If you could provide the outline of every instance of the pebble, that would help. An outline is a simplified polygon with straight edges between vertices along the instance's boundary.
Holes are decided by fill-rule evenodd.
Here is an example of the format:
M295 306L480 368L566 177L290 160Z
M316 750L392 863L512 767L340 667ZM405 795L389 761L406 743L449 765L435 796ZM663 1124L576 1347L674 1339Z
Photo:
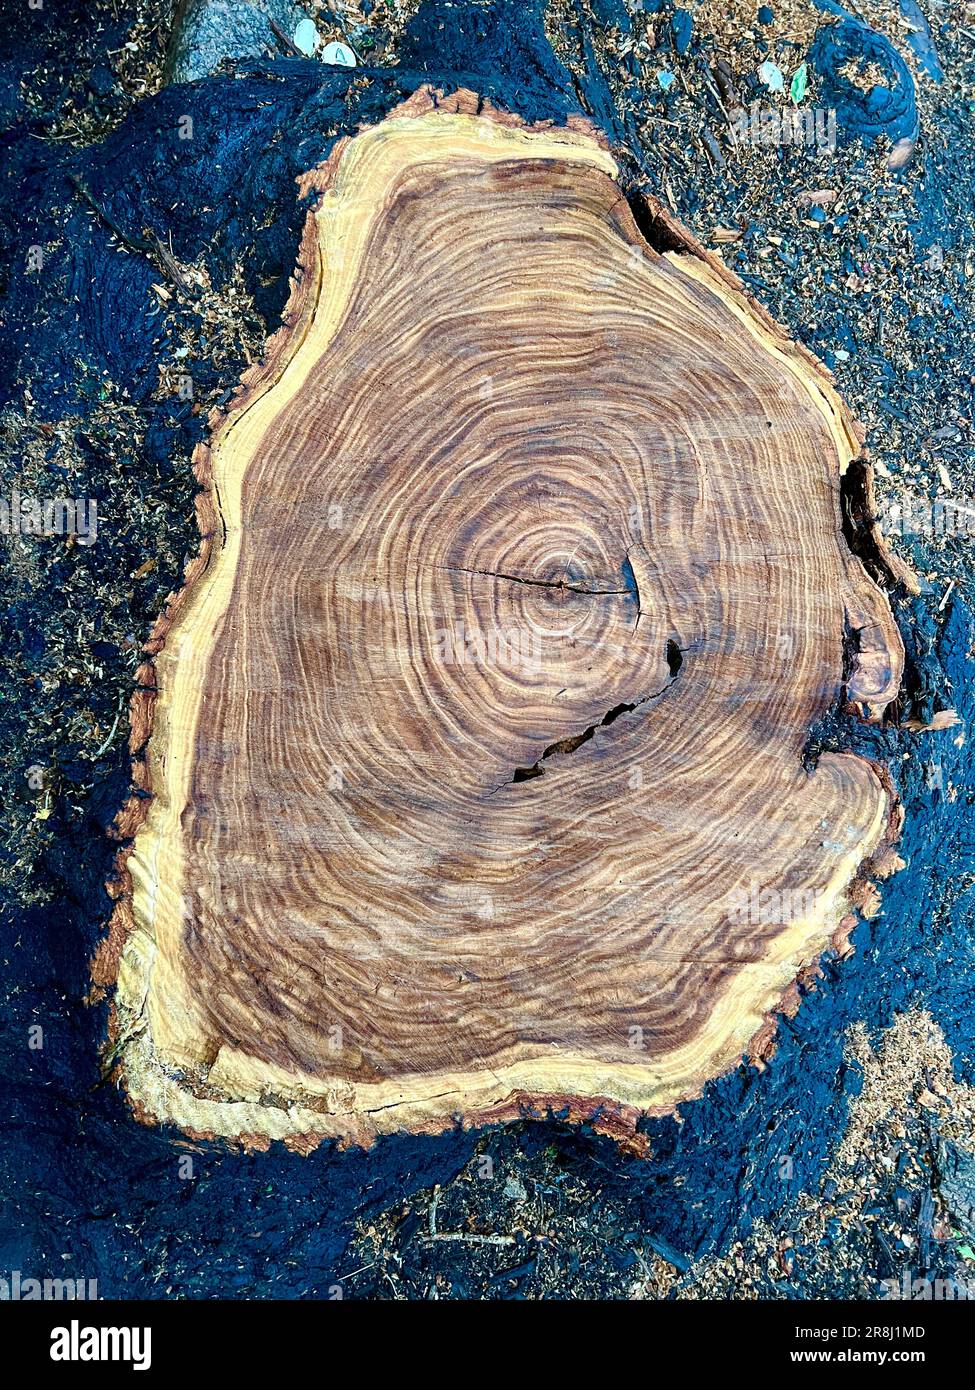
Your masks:
M780 69L771 60L766 60L758 70L758 77L765 87L772 92L784 92L784 78Z
M350 47L342 42L333 41L327 44L322 54L322 61L331 65L350 67L356 67L356 56Z
M893 145L888 158L888 169L893 172L906 168L913 157L916 146L916 140L905 136Z
M316 25L306 16L297 23L292 34L292 41L295 47L303 54L309 57L313 56L319 44L319 37Z

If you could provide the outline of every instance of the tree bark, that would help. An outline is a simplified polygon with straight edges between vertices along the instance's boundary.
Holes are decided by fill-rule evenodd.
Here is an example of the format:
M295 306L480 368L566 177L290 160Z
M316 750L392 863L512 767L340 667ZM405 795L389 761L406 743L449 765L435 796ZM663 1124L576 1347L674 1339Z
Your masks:
M823 368L744 295L739 284L652 200L628 203L606 144L586 125L528 127L462 92L445 101L424 90L380 125L341 143L301 188L313 193L286 321L197 456L203 550L155 631L132 719L143 789L114 935L121 944L116 1022L127 1089L140 1112L191 1131L310 1146L326 1135L366 1143L381 1132L503 1119L529 1105L631 1132L641 1114L667 1112L766 1042L802 971L845 934L894 858L899 812L884 776L861 758L834 752L803 760L811 729L839 700L875 719L897 695L904 653L886 597L844 540L840 486L852 460L869 487L861 437Z

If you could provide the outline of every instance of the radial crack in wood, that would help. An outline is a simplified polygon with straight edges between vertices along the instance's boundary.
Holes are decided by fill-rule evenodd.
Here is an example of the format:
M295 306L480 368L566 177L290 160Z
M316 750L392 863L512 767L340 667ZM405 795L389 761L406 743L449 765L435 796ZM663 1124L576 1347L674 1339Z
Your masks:
M460 92L447 102L424 90L380 125L344 142L301 185L314 194L285 323L200 452L202 553L154 634L132 718L140 788L119 833L135 831L107 953L118 962L115 1029L126 1085L139 1113L186 1130L308 1147L327 1135L365 1143L384 1130L437 1128L553 1109L631 1132L640 1113L667 1111L735 1064L850 914L850 888L886 859L898 812L880 774L861 758L828 752L808 771L802 757L812 726L843 698L876 718L899 690L903 651L886 597L844 541L840 480L862 442L823 369L742 293L739 284L652 201L631 210L610 152L587 126L528 127Z

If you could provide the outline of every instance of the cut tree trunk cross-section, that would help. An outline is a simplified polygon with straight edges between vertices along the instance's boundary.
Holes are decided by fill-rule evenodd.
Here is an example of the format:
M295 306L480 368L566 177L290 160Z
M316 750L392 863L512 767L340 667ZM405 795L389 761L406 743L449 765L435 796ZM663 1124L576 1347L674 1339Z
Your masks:
M734 279L655 205L627 203L612 156L588 127L527 127L461 93L445 102L424 91L383 123L341 144L302 184L314 193L286 322L199 454L204 550L156 633L134 715L134 744L150 736L140 778L153 797L125 866L131 879L116 916L118 1042L128 1089L143 1114L199 1132L308 1145L329 1134L366 1142L379 1132L503 1118L528 1104L631 1129L640 1112L668 1110L737 1063L805 967L822 953L850 912L850 886L888 861L897 808L875 769L854 755L825 753L811 772L802 758L812 726L843 697L876 717L898 692L903 653L887 600L843 540L840 479L862 444L826 373L742 294Z

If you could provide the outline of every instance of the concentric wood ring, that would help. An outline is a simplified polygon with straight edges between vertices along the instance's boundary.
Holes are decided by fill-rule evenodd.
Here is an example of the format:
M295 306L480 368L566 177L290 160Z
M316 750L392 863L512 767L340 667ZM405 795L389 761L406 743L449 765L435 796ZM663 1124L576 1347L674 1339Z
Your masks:
M127 1087L145 1113L197 1131L309 1141L503 1116L524 1101L632 1120L639 1111L670 1108L735 1063L803 966L820 955L849 909L848 886L889 841L894 807L875 770L854 756L826 754L810 774L801 759L811 726L843 695L878 713L898 691L902 650L886 598L849 552L841 532L840 477L861 444L827 377L672 223L653 246L641 235L606 148L584 128L527 128L460 95L444 104L425 94L341 147L303 185L321 196L308 218L287 322L200 454L205 549L153 640L155 690L139 695L135 743L147 732L151 807L130 855L117 1009Z

